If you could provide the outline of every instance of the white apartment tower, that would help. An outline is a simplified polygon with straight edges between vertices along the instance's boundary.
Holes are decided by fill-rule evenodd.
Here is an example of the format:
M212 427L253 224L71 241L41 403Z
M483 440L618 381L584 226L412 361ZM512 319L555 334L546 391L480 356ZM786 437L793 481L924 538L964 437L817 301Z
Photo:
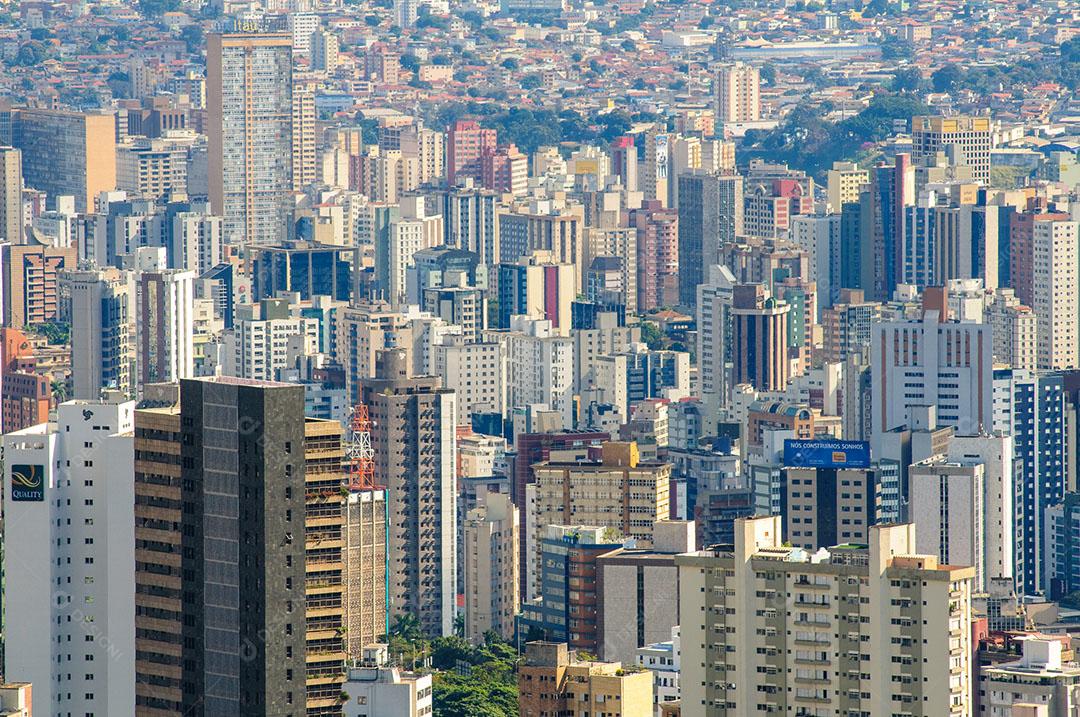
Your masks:
M990 430L993 423L993 389L992 339L989 325L975 323L941 322L939 310L925 310L921 319L878 323L872 329L871 354L872 378L872 444L877 449L883 433L898 427L911 424L911 409L916 406L937 405L938 425L954 427L960 435L976 435Z
M195 272L182 270L142 271L138 280L136 322L137 338L136 344L137 368L141 384L177 381L194 375L193 321Z
M5 675L8 679L33 682L36 713L43 715L105 716L135 713L135 637L134 450L134 402L75 401L60 404L56 423L42 424L3 436L5 529L3 560L5 579Z
M1079 222L1068 220L1035 220L1033 224L1032 251L1033 273L1033 309L1037 318L1037 368L1047 370L1057 370L1077 367L1078 338L1080 338L1080 313L1078 309L1078 239Z
M102 270L79 270L64 273L60 278L63 312L71 327L73 397L79 399L96 400L103 389L117 390L130 395L133 389L132 381L131 316L134 311L134 301L126 272L111 268Z

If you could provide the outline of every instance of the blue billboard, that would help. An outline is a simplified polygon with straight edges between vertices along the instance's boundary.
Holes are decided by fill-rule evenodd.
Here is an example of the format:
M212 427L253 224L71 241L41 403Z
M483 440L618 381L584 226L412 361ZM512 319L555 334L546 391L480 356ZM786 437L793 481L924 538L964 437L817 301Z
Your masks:
M827 439L797 440L788 438L784 443L784 465L788 467L823 468L868 468L870 464L870 448L868 442Z

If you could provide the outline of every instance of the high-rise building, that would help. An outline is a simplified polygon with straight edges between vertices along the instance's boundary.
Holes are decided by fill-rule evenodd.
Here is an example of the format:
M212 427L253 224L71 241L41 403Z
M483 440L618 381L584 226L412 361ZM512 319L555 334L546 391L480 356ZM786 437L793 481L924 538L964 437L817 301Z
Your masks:
M195 271L167 269L162 271L142 271L137 281L136 334L136 363L140 384L177 381L194 375L194 351L193 344Z
M491 266L500 262L499 233L499 207L498 196L492 191L478 188L452 187L443 196L443 216L446 245L473 252L480 256L480 263Z
M1046 509L1047 550L1046 581L1048 596L1053 600L1057 600L1080 589L1080 493L1071 492L1064 494L1064 500Z
M652 548L620 547L596 557L597 653L604 660L632 660L638 648L668 638L679 623L678 604L678 572L674 562L675 555L695 550L695 524L691 521L664 520L656 523Z
M517 196L525 194L528 182L528 158L512 143L483 151L480 158L481 182L483 187L501 193L508 193Z
M741 284L733 287L731 314L731 337L732 385L749 384L759 391L784 391L791 376L788 343L790 305L769 295L767 289L762 284Z
M361 401L368 406L373 426L371 437L375 458L375 474L388 491L388 544L391 609L395 615L411 613L417 617L426 635L452 635L456 606L457 557L456 552L456 396L452 390L442 388L438 378L430 376L413 377L404 349L390 349L377 353L376 378L362 380Z
M291 177L293 191L302 191L316 181L317 173L316 155L315 104L314 92L305 87L294 86L292 93L291 164Z
M40 714L135 714L135 547L133 442L134 402L96 401L69 401L59 406L56 420L4 435L3 499L5 507L4 568L4 674L38 685L36 704Z
M569 263L557 263L546 261L540 255L528 258L523 258L514 263L503 263L498 265L498 328L509 329L515 316L525 316L549 321L558 334L568 335L571 325L571 304L576 295L575 287L577 267Z
M694 307L697 287L707 280L708 267L721 263L721 248L736 241L743 232L743 181L741 176L710 173L703 170L696 170L678 176L679 188L679 288L681 304Z
M51 404L52 388L49 374L39 368L33 347L26 334L16 328L0 327L0 434L30 427L47 421Z
M1064 659L1065 645L1056 637L1028 635L1021 638L1022 656L1017 660L986 665L979 668L977 689L980 696L980 707L983 714L1031 717L1068 715L1080 711L1080 665Z
M493 129L483 129L477 122L470 120L458 120L448 129L447 144L447 182L450 187L456 186L461 179L470 177L479 185L483 179L481 159L486 152L496 151L497 145L497 132Z
M20 150L10 147L0 147L0 242L22 243L24 234L22 160Z
M781 470L780 509L783 520L784 539L790 544L812 550L820 546L846 543L865 544L868 540L870 526L876 522L877 476L873 468L801 467L789 466Z
M1035 369L1037 365L1038 320L1031 308L1020 303L1012 288L999 288L985 308L983 319L984 323L990 324L992 331L994 360L1016 369Z
M61 272L76 268L77 249L73 247L59 248L33 241L24 245L9 243L0 245L0 268L2 283L3 322L5 327L21 329L29 325L55 321L60 310L59 281Z
M423 291L422 309L441 318L449 324L461 326L463 336L472 341L478 340L483 330L487 329L487 300L485 290L473 287L448 285L439 287L428 288Z
M1063 212L1046 212L1031 211L1027 212L1014 212L1009 215L1008 240L1008 272L1010 279L1009 285L1015 290L1017 297L1023 305L1033 306L1035 294L1036 278L1034 271L1034 243L1035 223L1042 222L1070 221L1070 215Z
M65 272L61 280L63 300L62 314L71 326L72 364L71 381L73 398L90 400L98 398L103 389L116 390L131 396L135 389L133 361L134 357L131 317L135 310L128 279L124 272L114 269L98 270L76 270Z
M381 488L364 488L359 490L351 490L345 501L342 561L345 569L344 596L344 625L346 629L346 652L350 660L363 658L364 648L377 642L389 632L387 561L387 491Z
M886 717L905 709L921 713L930 704L934 715L972 716L972 568L939 564L937 556L917 554L913 525L874 526L870 530L869 548L849 545L814 552L782 545L780 516L738 520L734 544L675 557L680 570L681 660L682 715L689 717L754 714L760 711L855 714ZM751 675L752 689L746 689L745 675ZM687 619L691 615L706 615L708 619Z
M464 603L465 636L471 643L483 643L485 632L492 630L506 639L512 639L514 631L514 619L520 605L519 542L519 512L506 494L488 493L483 497L481 504L467 513L462 529L464 544L464 575L465 597Z
M289 193L293 188L292 166L294 116L292 38L290 33L267 33L263 34L210 34L207 41L207 88L210 197L214 213L223 217L225 240L230 243L273 244L286 237L290 213Z
M1080 295L1078 284L1078 263L1080 255L1078 248L1080 223L1076 221L1052 220L1036 220L1033 224L1032 244L1033 274L1032 308L1035 313L1037 326L1036 361L1038 369L1053 370L1077 368L1080 349L1080 313L1077 308Z
M536 547L539 559L536 574L536 598L525 602L517 619L518 638L528 638L529 633L554 641L565 643L572 649L585 651L594 654L598 651L598 629L597 558L622 546L606 527L593 526L543 525Z
M502 416L506 414L508 389L506 344L498 341L471 341L461 335L447 335L441 344L434 347L434 368L443 385L457 392L458 426L470 426L473 413L487 413Z
M985 467L980 463L972 461L948 462L939 459L925 461L912 465L909 470L908 507L910 518L916 527L919 538L916 547L921 553L935 554L943 563L970 566L975 570L973 588L985 592L987 585L987 507L983 500L985 493Z
M717 71L715 85L716 121L722 124L735 124L759 121L761 117L760 88L760 72L756 67L740 62L722 65Z
M946 117L936 116L916 116L911 119L913 152L911 157L915 163L924 166L931 165L939 152L943 152L956 165L963 165L971 168L973 178L984 183L990 183L990 156L993 138L993 131L990 118L960 115Z
M637 308L642 312L661 307L670 307L679 304L679 220L677 211L664 209L654 200L650 200L639 209L631 210L629 214L630 223L636 228L637 260Z
M542 404L549 410L559 413L563 428L572 427L575 406L573 389L574 379L574 342L570 337L561 335L553 329L550 321L517 316L512 321L508 332L486 332L487 341L498 341L505 344L508 364L507 381L510 407L517 407Z
M499 214L499 240L500 262L511 263L541 252L545 253L549 261L572 264L576 267L585 268L584 255L585 243L582 217L580 212L567 209L553 209L544 211L539 207L520 207ZM580 274L575 280L580 283Z
M959 434L976 435L988 430L994 424L992 345L989 325L941 321L940 310L925 309L921 319L878 323L873 326L871 346L873 429L872 443L879 449L882 434L898 427L911 424L911 407L936 405L938 424L956 428Z
M45 192L52 206L58 197L68 195L74 196L76 212L93 213L95 200L100 193L113 191L116 187L116 121L113 113L101 111L84 113L40 108L20 108L13 114L13 146L21 150L23 178L26 186Z
M298 240L270 246L254 245L248 247L249 275L251 279L251 302L276 297L283 292L297 292L301 300L306 301L316 296L328 296L338 300L348 301L350 297L352 278L350 263L352 249Z
M892 166L880 165L870 170L870 181L860 196L859 229L858 241L860 262L858 284L852 282L849 288L862 288L869 299L880 301L890 300L897 284L902 282L904 259L903 253L906 242L906 208L915 202L914 168L910 164L908 155L898 153Z
M832 167L827 173L827 197L831 213L839 213L845 203L858 202L863 185L867 184L869 180L869 172L853 162L845 162L839 161L833 163Z
M870 346L872 325L880 319L881 304L864 301L864 292L859 289L841 289L837 302L822 311L822 318L825 358L826 362L843 362L850 355L859 353Z
M601 460L564 462L554 457L533 467L537 486L535 513L535 525L568 525L578 521L588 525L612 529L624 537L636 539L647 545L652 543L655 523L670 518L670 485L671 465L663 462L640 460L637 443L610 442L601 444Z
M259 312L249 311L234 322L233 329L225 334L223 373L235 377L269 381L278 379L280 370L287 367L290 350L300 354L314 354L318 348L319 328L319 319L295 317L290 315L283 299L267 299L254 306Z
M536 526L529 516L527 494L529 490L535 490L534 465L549 459L552 450L578 449L583 450L589 446L598 447L602 442L610 440L611 436L607 433L592 431L570 431L552 432L525 432L516 436L515 445L517 455L514 464L513 480L511 486L511 501L526 508L521 511L519 568L521 575L521 595L523 600L532 599L535 595L534 581L528 579L530 562L535 569L535 555L530 555L528 546L538 541L537 530L540 526Z
M182 578L182 712L191 715L243 714L276 715L304 712L307 694L307 616L319 614L306 596L304 387L298 385L219 377L211 379L184 379L180 383L181 483L182 515L180 537ZM330 639L340 627L340 605L333 611L339 624L329 623Z
M1048 570L1046 542L1048 535L1046 509L1063 501L1068 482L1068 439L1066 394L1064 376L1057 373L1041 374L1019 369L993 370L993 431L1013 436L1016 471L1014 475L1016 528L1014 576L1019 594L1031 594L1049 589L1045 582Z
M819 308L826 309L839 299L842 290L841 261L842 250L841 243L841 215L837 213L824 215L797 215L792 217L790 223L790 239L807 254L809 260L810 274L805 278L816 283Z
M182 520L179 386L161 384L153 387L144 386L144 397L134 414L135 595L135 630L139 648L135 665L135 714L141 717L172 717L182 710L182 668L178 658L182 648L182 581L178 526Z
M339 421L305 418L304 423L304 524L305 570L304 587L305 609L306 715L341 715L341 693L345 677L343 666L347 656L346 637L348 630L348 573L345 518L346 502L341 490L346 482L344 432Z
M339 60L339 40L334 33L326 31L316 31L311 38L311 63L312 69L326 72L331 75L336 71Z
M726 266L714 264L709 266L706 278L696 287L697 359L701 396L712 410L727 404L731 387L730 367L732 360L732 319L733 293L736 282L734 275Z
M525 659L518 671L519 713L525 717L557 714L566 717L585 717L596 712L596 705L604 706L602 711L623 715L648 715L653 713L653 675L647 670L624 669L622 663L589 661L580 660L564 643L550 642L528 642L525 647Z

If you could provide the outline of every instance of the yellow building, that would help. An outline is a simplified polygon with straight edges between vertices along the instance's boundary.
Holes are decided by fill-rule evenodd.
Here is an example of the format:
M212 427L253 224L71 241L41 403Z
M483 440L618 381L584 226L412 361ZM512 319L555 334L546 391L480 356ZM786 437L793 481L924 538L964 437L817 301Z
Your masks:
M579 660L576 654L569 651L565 643L543 642L526 643L525 661L519 669L519 714L523 717L544 717L548 715L560 715L566 717L588 717L598 715L609 717L645 717L654 713L653 696L653 672L637 667L624 667L620 662L603 662Z
M343 540L343 467L344 455L343 432L340 422L307 418L305 422L305 558L307 715L341 715L340 697L345 679L345 638Z

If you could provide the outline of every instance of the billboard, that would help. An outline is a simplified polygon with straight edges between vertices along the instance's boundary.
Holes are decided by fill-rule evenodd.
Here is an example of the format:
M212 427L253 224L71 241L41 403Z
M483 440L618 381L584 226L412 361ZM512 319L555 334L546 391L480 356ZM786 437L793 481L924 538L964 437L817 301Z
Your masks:
M826 468L868 468L870 464L870 450L868 442L827 439L800 440L788 439L784 441L784 466L789 467Z
M44 501L44 478L45 474L44 465L13 464L11 471L10 493L12 501L21 502L33 501L38 502Z

